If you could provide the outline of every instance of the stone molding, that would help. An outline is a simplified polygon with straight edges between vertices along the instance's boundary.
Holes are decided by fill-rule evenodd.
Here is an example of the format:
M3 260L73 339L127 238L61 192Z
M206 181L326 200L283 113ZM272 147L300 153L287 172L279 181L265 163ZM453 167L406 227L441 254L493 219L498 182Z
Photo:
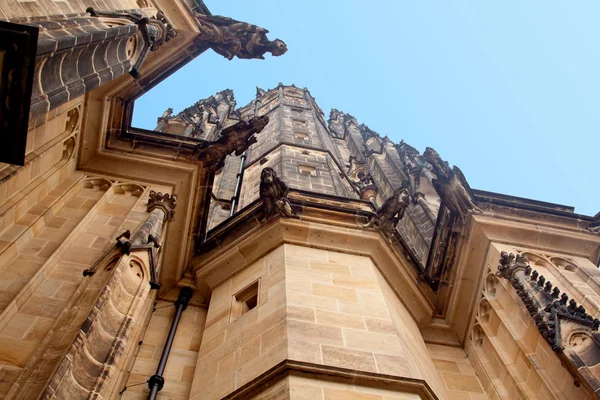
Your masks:
M205 285L211 290L226 279L269 252L283 244L292 244L369 257L377 267L409 311L419 326L425 326L430 322L435 307L421 291L424 284L419 283L417 279L418 273L415 266L406 255L400 254L391 241L379 232L363 231L357 226L355 213L349 217L335 211L303 207L302 220L283 218L278 218L265 225L257 225L245 232L237 232L240 236L225 238L217 247L195 257L189 267L195 276L196 285ZM246 212L256 211L260 204L256 203L251 207L246 208Z
M464 343L467 337L482 287L488 249L493 242L516 246L587 258L594 264L598 264L600 257L600 237L576 228L566 229L562 220L555 222L544 218L539 224L533 221L519 222L512 219L510 214L504 215L504 209L497 210L493 207L488 207L484 204L479 203L488 212L491 208L492 214L473 216L463 239L462 247L457 250L454 272L449 285L453 286L453 292L449 298L443 318L436 322L444 321L456 335L459 342Z
M278 380L294 373L303 374L309 374L317 379L329 380L329 381L337 379L356 385L372 386L408 392L419 395L421 399L433 400L437 400L438 398L425 380L410 378L406 378L390 375L359 371L343 368L290 360L284 360L245 385L224 397L224 399L245 399L252 395L260 394L267 385L271 385Z

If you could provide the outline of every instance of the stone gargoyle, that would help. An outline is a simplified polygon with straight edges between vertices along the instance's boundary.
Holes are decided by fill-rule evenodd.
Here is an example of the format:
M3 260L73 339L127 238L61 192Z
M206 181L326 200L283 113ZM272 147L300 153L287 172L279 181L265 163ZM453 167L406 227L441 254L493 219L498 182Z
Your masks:
M287 47L285 43L278 39L271 41L267 38L268 30L248 23L239 21L226 17L196 13L195 16L199 23L200 32L195 41L199 44L204 44L216 52L231 61L235 57L242 59L264 59L264 54L268 52L275 56L283 55L287 51Z
M394 192L382 205L371 218L367 224L363 225L363 228L373 228L376 230L392 231L398 222L403 218L406 208L409 206L410 198L407 186L407 182L403 182L402 186L394 191Z
M483 212L473 202L473 194L461 170L456 165L451 169L447 163L440 156L434 149L427 147L423 155L427 161L432 167L432 171L437 178L432 180L432 184L443 203L452 213L456 214L463 223L470 214Z
M241 121L222 130L219 139L213 142L203 142L195 148L192 157L196 161L200 161L212 171L216 171L223 167L226 156L235 151L235 155L239 156L258 140L253 134L260 133L269 122L268 116L251 117L248 121Z
M285 217L292 218L299 218L290 202L288 198L289 189L287 185L282 179L278 177L274 169L269 167L267 167L262 170L260 180L259 195L262 202L263 215L262 220L264 221L273 216L278 214Z

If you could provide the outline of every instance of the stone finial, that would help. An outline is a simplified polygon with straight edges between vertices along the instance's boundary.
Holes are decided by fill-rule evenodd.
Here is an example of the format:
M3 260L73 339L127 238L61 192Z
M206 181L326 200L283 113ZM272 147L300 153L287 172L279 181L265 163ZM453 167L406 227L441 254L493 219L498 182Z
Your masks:
M267 167L262 170L260 180L259 195L263 205L262 207L263 211L263 221L278 214L285 217L292 218L299 218L291 204L288 198L289 189L287 185L282 179L278 177L274 169L269 167Z
M403 182L402 186L394 191L393 195L387 199L371 218L367 224L363 225L364 228L368 228L375 227L376 230L381 230L392 231L396 225L403 217L406 209L410 203L410 197L406 182Z
M275 56L283 55L287 51L287 47L285 43L278 39L271 41L267 38L268 30L245 22L241 22L227 17L196 13L195 16L199 24L200 32L196 39L196 43L206 45L212 49L217 53L231 61L234 57L241 59L264 59L264 54L268 52Z
M473 195L464 175L460 169L455 166L451 169L447 162L443 160L440 156L434 149L427 147L423 155L427 162L431 164L433 172L437 178L432 180L432 184L446 207L452 212L457 215L463 223L470 214L483 212L473 202Z
M151 190L149 194L149 198L147 206L147 212L151 212L155 209L161 209L164 213L164 222L170 221L174 221L175 210L177 202L178 195L175 194L171 195L167 193L163 194L160 192L156 192Z
M527 277L531 272L531 268L528 264L528 260L525 255L517 254L515 257L515 254L502 251L501 256L496 274L496 276L505 278L506 279L512 279L517 271L524 271L524 273ZM531 279L535 281L537 277L537 271L533 271L535 272L531 275Z

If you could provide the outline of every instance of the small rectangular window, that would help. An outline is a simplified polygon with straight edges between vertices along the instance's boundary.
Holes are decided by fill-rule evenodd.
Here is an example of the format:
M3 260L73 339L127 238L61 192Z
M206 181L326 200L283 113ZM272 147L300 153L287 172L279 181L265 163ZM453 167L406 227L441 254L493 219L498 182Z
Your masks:
M309 136L308 133L302 132L294 132L294 136L296 140L297 139L307 141L309 140Z
M304 175L311 176L317 176L317 172L315 167L306 165L298 165L299 172Z
M302 113L304 110L300 108L292 107L291 106L291 110L294 112L298 113Z
M239 292L233 296L230 317L230 322L233 322L244 314L253 309L257 306L258 302L258 297L259 281L257 280L252 284Z
M293 122L294 127L306 127L306 120L296 119L294 117Z

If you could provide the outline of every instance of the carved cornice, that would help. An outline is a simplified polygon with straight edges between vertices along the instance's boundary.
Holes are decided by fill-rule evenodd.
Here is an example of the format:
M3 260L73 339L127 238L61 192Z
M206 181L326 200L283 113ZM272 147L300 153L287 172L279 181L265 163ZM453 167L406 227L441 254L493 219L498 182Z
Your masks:
M198 247L197 254L190 264L190 271L195 275L196 283L205 285L211 290L226 279L274 249L284 244L292 244L319 248L339 252L366 256L372 259L375 264L420 326L426 325L432 318L434 305L428 301L429 297L421 292L429 290L425 284L417 280L419 269L415 262L397 240L393 240L377 232L360 230L358 221L363 221L373 208L370 202L357 200L338 202L333 199L320 199L308 194L301 201L296 191L289 194L293 205L302 205L302 219L278 218L264 225L258 222L260 202L255 202L242 210L209 233L207 245Z
M509 280L534 320L539 331L555 352L562 352L565 347L560 327L561 320L568 320L576 323L593 331L597 331L600 326L600 320L593 318L582 305L577 305L576 301L570 298L557 287L540 274L529 265L526 257L520 254L515 255L502 252L496 275Z
M258 395L267 387L275 382L292 374L307 374L317 382L321 379L326 381L337 380L351 385L370 387L383 387L400 392L412 393L418 395L420 399L433 400L439 399L425 380L361 371L325 365L291 360L284 360L263 373L245 385L224 397L224 399L246 399Z

